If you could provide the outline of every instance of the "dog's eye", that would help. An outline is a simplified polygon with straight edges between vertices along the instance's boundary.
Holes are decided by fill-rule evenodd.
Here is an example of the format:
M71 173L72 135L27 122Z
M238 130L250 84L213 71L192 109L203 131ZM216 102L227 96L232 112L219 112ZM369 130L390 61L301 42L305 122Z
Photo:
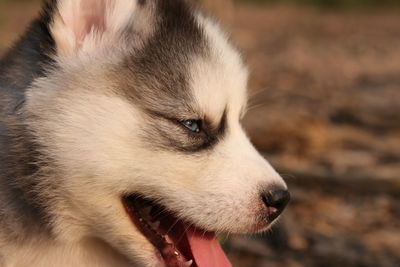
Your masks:
M188 129L193 132L198 133L201 131L201 121L199 120L183 120L185 121L180 121L181 124Z

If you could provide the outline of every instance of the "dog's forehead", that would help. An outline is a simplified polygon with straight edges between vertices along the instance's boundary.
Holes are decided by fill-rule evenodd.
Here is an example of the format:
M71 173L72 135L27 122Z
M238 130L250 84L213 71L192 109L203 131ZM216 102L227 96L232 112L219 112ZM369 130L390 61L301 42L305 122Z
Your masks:
M199 14L196 19L203 31L207 45L207 57L194 57L190 65L190 87L197 103L204 114L209 117L219 119L226 110L227 115L237 117L244 108L247 101L247 84L248 72L237 49L231 43L224 32L213 21L208 19L201 14Z
M157 22L152 35L144 43L143 47L129 52L125 57L124 63L118 71L119 76L124 83L121 87L129 98L145 108L159 112L186 111L192 107L193 98L189 89L189 56L194 55L205 56L206 52L206 44L202 30L196 22L192 9L181 1L157 1L156 13Z
M136 100L136 104L142 105L146 109L172 116L183 114L201 117L207 117L213 121L219 120L226 109L229 111L239 109L244 104L247 72L236 49L232 46L225 35L217 25L197 11L179 1L159 1L157 9L158 22L153 35L145 43L142 49L133 51L126 59L123 69L126 83L122 88L131 99Z

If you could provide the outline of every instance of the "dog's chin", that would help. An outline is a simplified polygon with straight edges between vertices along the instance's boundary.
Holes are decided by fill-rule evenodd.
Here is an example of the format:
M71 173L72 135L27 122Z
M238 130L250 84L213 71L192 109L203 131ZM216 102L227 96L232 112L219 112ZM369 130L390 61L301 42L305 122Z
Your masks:
M173 212L151 200L137 194L122 197L122 202L125 209L133 224L152 246L154 247L155 255L159 262L158 266L176 267L199 266L221 266L219 267L231 266L225 254L219 244L213 232L198 228L179 217Z

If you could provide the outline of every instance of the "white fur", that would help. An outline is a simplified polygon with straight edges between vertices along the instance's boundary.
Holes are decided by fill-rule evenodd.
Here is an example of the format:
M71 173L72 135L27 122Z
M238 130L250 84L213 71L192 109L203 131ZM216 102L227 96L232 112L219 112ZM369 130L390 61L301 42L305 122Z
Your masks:
M44 238L40 240L25 241L23 245L14 247L8 247L1 250L7 257L7 261L0 266L15 267L24 267L28 266L43 267L57 266L58 267L108 267L112 266L119 267L127 267L132 265L129 262L103 242L99 240L89 239L81 241L77 243L69 243L67 244L54 242Z

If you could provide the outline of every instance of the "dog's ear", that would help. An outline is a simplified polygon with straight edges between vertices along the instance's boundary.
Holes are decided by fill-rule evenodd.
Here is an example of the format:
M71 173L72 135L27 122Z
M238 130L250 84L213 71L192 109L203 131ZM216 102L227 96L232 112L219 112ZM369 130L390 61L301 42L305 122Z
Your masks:
M106 43L118 42L117 38L120 37L122 32L133 25L133 21L137 12L146 1L140 0L58 0L56 3L56 10L54 14L51 26L51 33L56 44L57 54L62 55L70 55L82 50L88 51Z

